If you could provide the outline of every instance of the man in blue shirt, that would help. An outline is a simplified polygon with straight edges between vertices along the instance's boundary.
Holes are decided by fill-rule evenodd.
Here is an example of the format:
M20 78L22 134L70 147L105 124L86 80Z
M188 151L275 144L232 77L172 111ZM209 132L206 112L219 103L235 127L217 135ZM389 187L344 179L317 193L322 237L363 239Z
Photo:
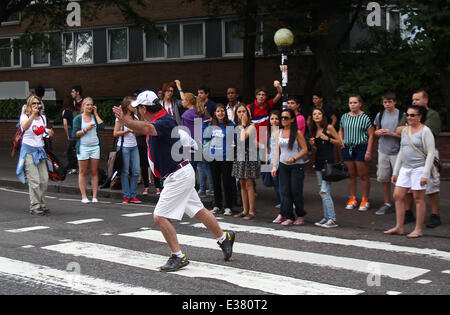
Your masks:
M147 134L148 155L149 163L153 173L159 178L164 178L164 187L154 212L154 220L160 229L171 250L170 258L165 265L158 269L163 272L175 271L189 264L187 257L183 254L179 245L175 228L171 220L181 220L185 213L200 220L216 237L224 254L225 262L231 258L233 245L235 238L235 232L223 232L214 216L203 205L195 189L195 173L189 161L175 161L172 155L172 147L179 141L179 137L172 138L172 131L176 124L163 108L156 94L152 91L143 91L138 95L136 100L131 103L132 107L137 107L146 121L138 121L125 117L120 107L113 107L114 114L118 120L137 134Z

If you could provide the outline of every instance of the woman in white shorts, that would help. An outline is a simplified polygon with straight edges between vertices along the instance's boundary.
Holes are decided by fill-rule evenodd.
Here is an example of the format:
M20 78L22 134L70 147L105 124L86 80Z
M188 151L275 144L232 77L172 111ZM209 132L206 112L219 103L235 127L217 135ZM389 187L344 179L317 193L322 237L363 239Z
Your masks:
M90 203L86 191L86 181L89 165L90 167L91 183L93 194L92 202L94 203L98 202L97 196L98 192L98 167L100 156L100 140L98 130L104 129L104 123L97 113L97 109L92 98L86 97L82 103L81 114L75 117L73 124L73 137L77 139L76 150L79 166L79 175L78 179L80 191L82 196L82 203Z
M406 116L408 125L402 132L401 147L395 166L393 174L392 181L396 186L394 193L394 197L396 204L396 209L397 223L395 227L383 233L394 235L404 235L405 205L405 198L409 190L412 190L414 199L416 204L417 214L416 226L413 232L409 233L407 238L418 238L424 235L422 229L426 213L426 207L425 194L433 165L435 154L435 142L433 134L430 129L423 124L426 117L426 111L424 107L413 105L408 108Z

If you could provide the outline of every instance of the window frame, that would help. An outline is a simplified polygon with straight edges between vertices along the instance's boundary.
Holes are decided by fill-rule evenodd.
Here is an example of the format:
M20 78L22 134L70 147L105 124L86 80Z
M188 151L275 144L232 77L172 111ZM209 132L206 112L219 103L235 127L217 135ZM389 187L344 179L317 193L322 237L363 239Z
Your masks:
M61 36L62 62L62 66L75 66L90 65L94 64L95 45L94 44L94 30L92 29L77 30L79 29L75 30L72 30L61 32ZM76 58L75 57L76 53L75 48L74 35L77 33L86 33L88 32L91 34L92 38L92 60L89 62L76 62ZM73 61L69 63L65 62L65 53L64 46L65 44L64 39L64 35L66 34L71 34L74 47L73 50Z
M167 26L171 24L174 25L178 25L180 30L179 38L180 42L180 57L170 58L168 56L168 45L165 43L163 43L164 47L164 56L160 57L148 57L146 48L147 44L147 37L145 31L143 34L143 61L163 61L180 60L199 59L206 58L206 25L204 20L196 21L178 21L162 23L156 25L156 27L160 27L167 33ZM184 55L184 25L202 25L202 48L203 54L197 55Z
M227 53L226 50L226 23L228 22L237 21L241 20L238 18L223 18L221 21L222 43L222 57L243 57L244 53L243 51L240 53ZM260 25L261 34L256 37L260 36L259 37L260 43L259 48L256 42L255 44L255 56L262 56L264 53L263 45L264 37L264 24L261 20L260 23L259 21Z
M51 58L50 53L48 52L46 53L47 57L47 62L45 63L39 64L35 64L34 61L34 51L31 55L31 67L46 67L50 66ZM49 37L48 33L46 36Z
M18 12L19 15L17 20L13 20L7 21L0 23L1 26L10 26L19 25L21 24L22 16L21 12Z
M0 37L0 39L9 39L11 47L10 58L11 65L8 67L6 67L0 66L0 70L10 69L14 69L21 68L22 66L22 52L23 51L19 50L19 65L14 65L14 49L12 46L12 41L17 38L19 38L16 36L7 36L3 37Z
M130 50L130 48L129 27L114 27L110 28L106 28L106 35L107 63L116 63L129 62ZM126 52L127 54L126 59L111 59L111 44L109 36L109 31L119 30L123 30L125 29L126 30L126 34L127 48Z

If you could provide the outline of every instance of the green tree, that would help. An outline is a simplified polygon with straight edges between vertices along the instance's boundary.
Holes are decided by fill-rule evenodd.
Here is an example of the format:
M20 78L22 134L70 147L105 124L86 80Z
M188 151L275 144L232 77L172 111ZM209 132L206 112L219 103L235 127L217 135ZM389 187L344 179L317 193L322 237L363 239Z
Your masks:
M14 41L14 46L26 52L31 53L35 47L43 48L48 52L58 52L59 47L53 42L51 38L45 35L45 32L56 30L61 31L69 27L66 22L68 12L66 11L68 3L74 2L70 0L2 0L0 3L0 23L7 21L10 17L20 13L25 26L23 35ZM144 0L84 0L80 3L81 9L82 19L86 21L91 21L97 18L105 8L117 8L122 15L123 19L128 23L132 23L144 29L145 33L156 33L164 40L165 34L147 17L139 12L144 12L148 1Z

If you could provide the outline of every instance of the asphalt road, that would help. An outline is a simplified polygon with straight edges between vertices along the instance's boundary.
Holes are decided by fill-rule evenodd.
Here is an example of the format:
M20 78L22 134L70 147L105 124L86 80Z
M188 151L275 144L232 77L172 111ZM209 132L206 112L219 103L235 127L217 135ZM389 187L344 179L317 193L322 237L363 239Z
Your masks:
M346 226L331 230L325 230L311 225L285 228L261 220L248 222L230 217L218 217L223 228L235 230L237 236L232 261L225 262L213 236L196 220L185 217L183 222L175 224L183 250L191 261L190 265L177 273L159 273L156 268L167 261L169 250L152 219L153 205L123 205L117 200L103 200L98 204L82 205L77 196L49 193L47 201L52 213L43 217L30 215L27 210L29 201L27 192L16 189L0 188L0 294L116 294L222 295L260 296L278 294L367 294L371 295L402 294L444 295L450 293L450 243L447 238L427 237L411 241L403 237L384 236L380 231Z

